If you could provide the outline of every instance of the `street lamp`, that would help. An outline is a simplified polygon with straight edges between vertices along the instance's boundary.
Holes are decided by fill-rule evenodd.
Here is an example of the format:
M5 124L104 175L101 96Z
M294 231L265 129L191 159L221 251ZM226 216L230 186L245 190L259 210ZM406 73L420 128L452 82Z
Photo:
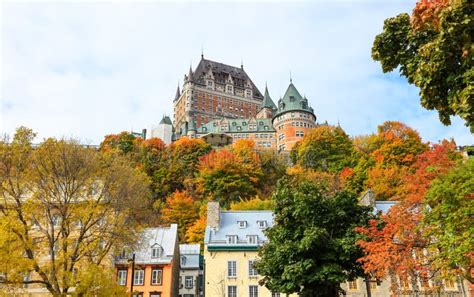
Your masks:
M135 253L133 253L131 258L128 259L128 264L132 266L131 276L130 295L132 297L133 297L133 291L134 281L135 263Z

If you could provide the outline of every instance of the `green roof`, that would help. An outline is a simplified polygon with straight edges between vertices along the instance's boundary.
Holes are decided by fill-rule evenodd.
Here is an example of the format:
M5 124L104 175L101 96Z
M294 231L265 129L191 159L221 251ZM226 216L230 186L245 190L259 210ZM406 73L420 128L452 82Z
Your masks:
M276 110L277 108L275 104L271 98L269 94L267 86L265 86L265 92L263 101L262 108L271 108L272 110Z
M306 111L314 115L314 109L309 106L307 98L302 96L301 95L293 84L291 81L283 97L278 102L278 107L277 112L275 116L285 112L292 111Z
M168 117L170 116L163 116L162 121L161 119L160 124L165 124L172 125L172 122L170 118Z
M203 125L197 129L197 133L201 134L212 133L245 133L276 132L272 124L272 119L266 118L260 119L232 119L222 118L224 119L213 120ZM227 125L229 129L221 129Z

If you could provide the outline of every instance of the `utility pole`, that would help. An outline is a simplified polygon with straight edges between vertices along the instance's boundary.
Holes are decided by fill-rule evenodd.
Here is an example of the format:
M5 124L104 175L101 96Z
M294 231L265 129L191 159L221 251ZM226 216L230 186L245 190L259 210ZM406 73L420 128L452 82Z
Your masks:
M129 259L129 263L131 262L132 267L131 276L131 281L130 292L130 296L133 297L133 291L134 281L135 265L135 253L133 253L131 259Z

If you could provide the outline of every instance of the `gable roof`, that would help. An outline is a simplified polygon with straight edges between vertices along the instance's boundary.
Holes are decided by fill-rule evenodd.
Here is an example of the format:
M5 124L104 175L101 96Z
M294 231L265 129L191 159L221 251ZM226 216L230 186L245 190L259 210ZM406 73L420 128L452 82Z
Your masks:
M248 75L243 68L236 67L202 58L193 73L190 69L190 73L188 75L188 79L198 84L205 85L204 76L211 70L217 83L225 84L225 81L230 75L234 83L234 87L237 88L244 89L247 80L251 83L254 98L262 99L263 101L263 96L256 86L252 81Z
M138 264L166 264L171 263L174 256L175 249L177 242L177 224L172 224L168 227L146 228L141 235L141 239L139 243L135 249L135 262ZM162 247L162 254L160 258L151 258L151 247Z

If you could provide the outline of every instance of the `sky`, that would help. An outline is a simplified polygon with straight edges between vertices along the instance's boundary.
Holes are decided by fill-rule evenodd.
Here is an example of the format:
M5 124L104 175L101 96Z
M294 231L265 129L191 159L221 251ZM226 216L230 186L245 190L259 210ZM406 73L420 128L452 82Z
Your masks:
M177 3L167 2L2 2L1 7L1 60L0 133L12 135L18 126L28 126L38 133L37 142L48 137L74 137L87 144L99 144L105 135L125 131L140 131L158 123L164 114L173 116L172 102L178 84L182 85L184 74L197 65L203 50L204 58L236 66L243 62L244 68L262 93L266 83L275 102L283 95L289 83L290 73L297 89L309 99L319 122L339 123L350 136L374 133L379 125L388 120L400 121L417 130L425 141L436 142L445 138L454 138L459 145L474 144L474 137L460 118L454 118L451 126L442 126L435 111L427 111L420 106L417 88L408 84L397 72L383 74L379 63L371 60L371 47L375 36L382 31L383 20L402 12L410 12L415 2L406 0L327 1L306 2L181 2Z

